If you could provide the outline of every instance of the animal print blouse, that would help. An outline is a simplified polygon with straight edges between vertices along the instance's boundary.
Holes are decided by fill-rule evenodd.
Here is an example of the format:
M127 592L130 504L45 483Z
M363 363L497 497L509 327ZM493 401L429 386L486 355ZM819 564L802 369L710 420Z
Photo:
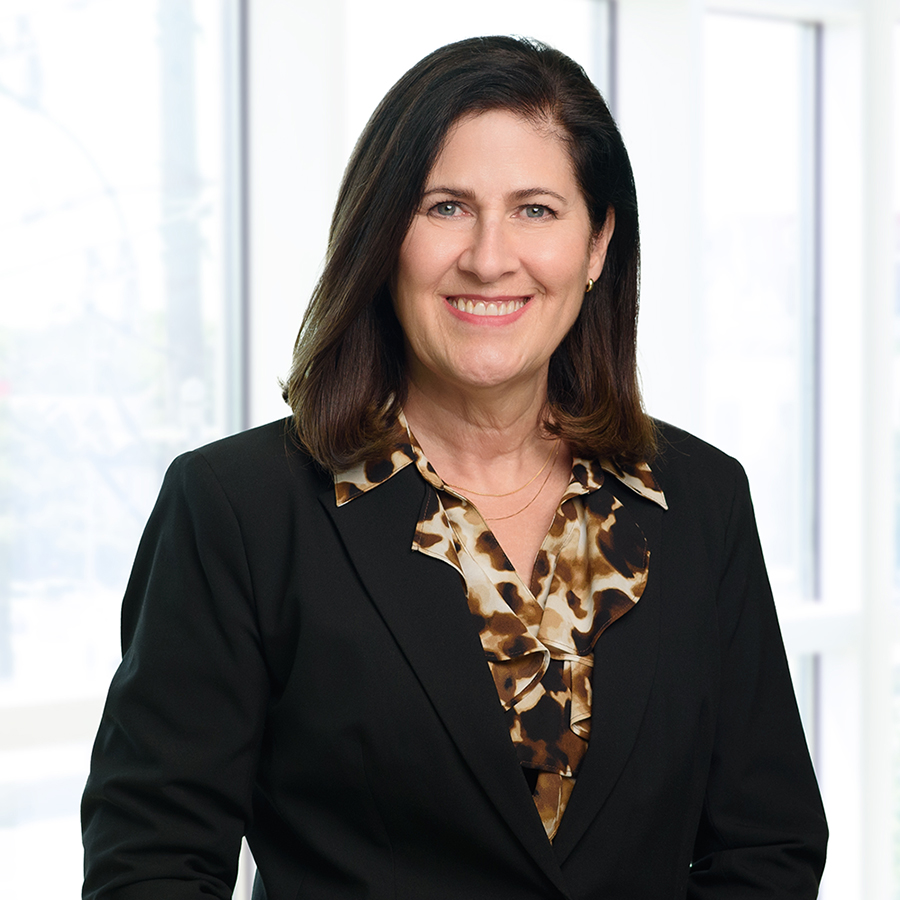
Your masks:
M434 489L415 531L411 549L434 557L458 570L465 583L469 608L478 624L482 646L509 724L511 736L549 840L553 841L572 790L591 730L591 675L596 642L604 630L638 603L648 578L649 552L637 523L609 491L598 495L599 502L588 505L584 498L599 489L608 473L635 492L666 508L665 498L648 465L642 464L626 471L607 461L573 460L572 477L538 555L528 583L516 572L475 506L444 484L407 431L388 458L359 465L335 476L336 501L339 506L382 483L411 463Z

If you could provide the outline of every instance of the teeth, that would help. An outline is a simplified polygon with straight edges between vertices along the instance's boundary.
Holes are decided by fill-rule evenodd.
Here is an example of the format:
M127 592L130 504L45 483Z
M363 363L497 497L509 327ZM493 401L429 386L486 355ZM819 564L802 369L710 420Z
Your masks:
M458 310L478 316L489 316L496 317L505 316L517 311L523 307L526 301L522 300L511 300L498 303L479 301L474 303L471 299L455 298L448 298L450 303Z

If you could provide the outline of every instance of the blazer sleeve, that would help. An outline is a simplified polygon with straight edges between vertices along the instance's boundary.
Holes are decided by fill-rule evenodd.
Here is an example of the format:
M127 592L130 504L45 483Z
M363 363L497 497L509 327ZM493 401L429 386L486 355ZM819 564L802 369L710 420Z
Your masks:
M801 725L754 518L746 476L738 463L733 461L735 476L734 498L724 540L723 566L717 597L719 690L715 740L689 882L689 900L814 900L825 861L827 830L823 808Z
M209 464L200 453L190 453L173 462L144 533L124 599L122 618L123 661L113 680L94 747L91 770L82 805L85 870L84 897L93 900L177 900L204 897L231 898L240 846L250 813L252 788L269 686L254 609L253 588L237 516Z

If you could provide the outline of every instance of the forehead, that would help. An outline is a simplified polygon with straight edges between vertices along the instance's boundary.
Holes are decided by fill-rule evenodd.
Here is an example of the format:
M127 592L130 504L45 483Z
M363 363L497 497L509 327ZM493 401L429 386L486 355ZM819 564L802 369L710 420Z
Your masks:
M531 179L540 176L574 184L575 174L567 144L560 129L550 121L537 121L507 110L491 110L461 117L450 129L427 180L426 187L450 176L458 178Z

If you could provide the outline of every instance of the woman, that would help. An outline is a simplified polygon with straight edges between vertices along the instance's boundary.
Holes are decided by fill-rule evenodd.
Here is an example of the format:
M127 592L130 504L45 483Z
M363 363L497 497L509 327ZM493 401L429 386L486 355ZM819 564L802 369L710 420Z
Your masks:
M123 608L124 659L110 690L85 796L86 898L230 897L241 836L246 833L259 868L254 896L270 898L813 898L823 866L827 828L800 725L742 471L736 462L675 428L653 422L642 411L635 370L638 246L635 192L627 154L605 104L577 64L543 44L485 37L443 47L408 71L373 114L348 166L333 220L327 263L302 326L285 392L294 416L184 455L172 465L139 549Z

